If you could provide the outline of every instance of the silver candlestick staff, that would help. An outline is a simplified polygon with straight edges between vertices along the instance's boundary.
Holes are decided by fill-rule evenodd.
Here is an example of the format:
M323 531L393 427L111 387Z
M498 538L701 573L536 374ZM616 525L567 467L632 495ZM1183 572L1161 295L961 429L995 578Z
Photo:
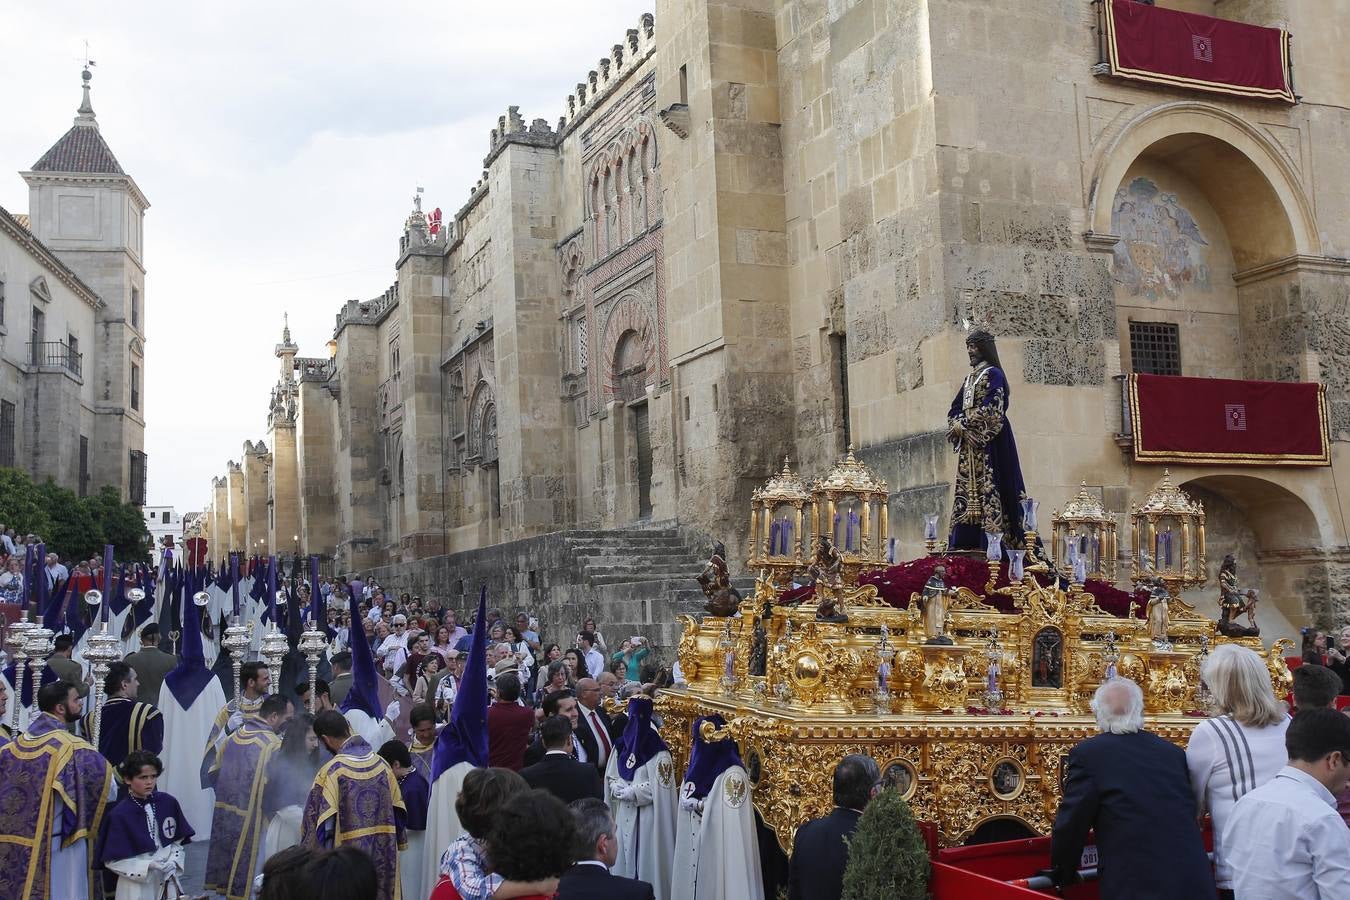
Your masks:
M30 680L32 684L33 701L30 716L30 722L40 714L38 703L38 694L42 685L41 674L47 659L54 650L54 633L49 629L40 625L29 630L25 644L25 652L29 659Z
M287 636L278 629L276 620L274 617L269 626L268 632L262 638L261 655L269 671L270 688L269 693L278 693L280 689L280 673L282 660L289 648ZM276 594L276 604L278 608L286 606L287 598L285 592L280 590Z
M25 618L8 625L5 644L15 665L15 684L10 686L14 693L10 709L11 731L18 732L21 700L26 674L26 665L28 658L25 648L28 634L36 625Z
M318 629L312 618L308 623L308 628L302 633L298 647L300 651L304 653L308 664L309 688L307 706L311 716L315 711L316 697L317 665L320 657L327 644L325 632Z
M111 633L109 621L103 618L99 630L88 638L84 657L90 663L93 676L91 713L90 718L90 741L96 748L99 742L102 709L107 700L103 688L105 679L111 664L121 658L121 641L119 637ZM93 611L98 611L104 599L101 591L96 589L86 592L84 599Z

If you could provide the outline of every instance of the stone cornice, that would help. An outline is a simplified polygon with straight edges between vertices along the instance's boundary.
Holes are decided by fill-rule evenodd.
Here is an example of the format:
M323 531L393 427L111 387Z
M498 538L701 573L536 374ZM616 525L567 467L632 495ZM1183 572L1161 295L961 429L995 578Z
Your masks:
M96 310L105 306L104 301L49 249L30 232L19 225L4 208L0 206L0 231L20 244L32 257L49 269L55 278L74 292L92 308Z
M69 184L73 183L106 186L117 186L127 188L143 210L151 207L149 201L131 176L124 174L101 174L24 171L19 174L31 185L36 183L55 184Z
M1252 284L1298 271L1303 271L1346 276L1350 274L1350 261L1345 258L1299 254L1295 254L1237 272L1232 276L1235 284L1240 287Z

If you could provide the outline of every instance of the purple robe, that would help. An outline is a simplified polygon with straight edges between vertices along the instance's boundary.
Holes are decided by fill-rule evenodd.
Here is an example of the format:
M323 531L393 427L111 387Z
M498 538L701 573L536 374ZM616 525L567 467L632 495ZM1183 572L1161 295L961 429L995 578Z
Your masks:
M172 795L155 790L145 802L129 795L115 804L107 816L100 832L95 854L96 865L101 867L108 863L154 852L160 847L175 843L189 843L195 832L181 810L177 801ZM146 806L153 808L156 830L154 836L150 832Z
M262 798L270 757L280 748L280 738L268 728L251 719L246 719L244 724L220 745L207 777L213 780L216 793L204 888L227 896L231 900L247 900L251 896L257 858L264 831Z
M163 717L154 705L126 698L116 697L106 701L101 712L98 750L114 766L119 766L129 753L143 749L158 756L163 749ZM90 728L90 716L85 716L87 734Z
M302 844L316 849L353 844L368 854L375 865L379 886L377 900L397 900L401 895L397 852L406 846L405 827L406 809L397 780L388 764L373 752L369 744L359 736L353 736L344 744L339 753L319 770L306 803L302 825Z
M424 747L413 742L409 746L410 755L412 760L412 767L424 778L429 786L432 781L432 768L436 742L434 741L430 744Z
M430 785L422 775L414 769L398 782L406 810L405 824L407 830L426 831L428 809L430 798Z
M216 763L219 748L218 744L226 730L230 716L234 710L229 702L218 711L208 736L200 771L201 784L203 788L211 787L213 783L212 768ZM245 721L251 721L259 727L266 727L259 715L265 695L250 699L241 695L238 704L238 709L243 715Z
M92 844L103 818L113 777L112 767L91 745L67 731L65 725L47 713L36 718L28 732L0 747L0 896L8 900L79 900L79 898L49 898L51 875L51 839L54 834L60 836L63 850L82 840L87 840L89 869L93 864ZM89 882L92 892L99 881L91 875Z

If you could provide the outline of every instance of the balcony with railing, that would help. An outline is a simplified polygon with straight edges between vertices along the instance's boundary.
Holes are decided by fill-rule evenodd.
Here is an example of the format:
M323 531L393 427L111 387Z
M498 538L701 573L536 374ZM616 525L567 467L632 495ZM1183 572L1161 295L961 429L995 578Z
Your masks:
M28 342L28 356L30 365L41 370L59 369L68 372L77 378L82 378L82 364L83 354L77 351L65 342L57 341L53 342Z
M1099 76L1178 89L1199 91L1252 99L1296 103L1290 33L1286 30L1187 12L1132 0L1091 0L1097 10L1098 60L1092 71Z

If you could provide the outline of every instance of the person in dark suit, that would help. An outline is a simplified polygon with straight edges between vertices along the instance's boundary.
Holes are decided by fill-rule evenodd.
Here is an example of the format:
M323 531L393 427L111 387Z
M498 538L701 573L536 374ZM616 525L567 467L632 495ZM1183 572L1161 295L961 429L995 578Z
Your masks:
M520 774L532 788L547 790L566 804L588 797L599 799L603 798L603 785L599 773L589 764L579 762L571 756L572 736L572 725L566 717L559 715L544 720L540 727L540 735L545 748L545 755L539 762L522 770Z
M58 677L76 687L78 695L82 699L88 696L90 684L86 680L82 665L72 659L74 643L74 638L67 633L55 636L52 653L46 663Z
M344 650L333 655L330 660L334 676L329 685L329 695L334 707L338 708L346 697L352 686L352 657L350 651Z
M545 697L540 707L544 718L562 716L572 724L573 730L571 753L576 760L589 764L590 759L584 746L576 736L581 727L580 708L572 691L568 690L554 691ZM537 735L533 742L526 748L523 761L524 766L532 766L542 760L546 749L541 739Z
M600 705L601 691L599 682L592 678L582 678L577 681L575 689L579 722L575 730L575 736L584 749L587 761L603 775L614 743L612 735L613 722Z
M1137 683L1118 677L1107 680L1096 691L1091 703L1101 734L1081 742L1068 753L1062 798L1053 829L1051 857L1052 876L1059 887L1076 883L1082 852L1089 830L1095 828L1099 860L1099 896L1104 900L1148 897L1152 900L1189 900L1217 895L1213 874L1196 820L1197 804L1190 782L1184 750L1144 729L1144 698Z
M575 864L563 874L559 882L555 900L654 900L653 886L640 880L613 875L609 870L618 857L618 840L614 822L609 808L601 799L587 798L573 802L570 807L576 826Z
M177 656L159 649L160 629L156 623L149 623L140 630L141 649L125 657L124 661L136 671L139 686L136 699L142 703L159 704L160 690L166 675L177 667L179 661Z
M836 767L833 776L833 809L829 815L803 824L796 833L789 865L788 886L789 900L837 900L841 897L844 872L848 859L848 841L855 831L862 812L882 781L877 762L868 756L855 754L844 757Z

